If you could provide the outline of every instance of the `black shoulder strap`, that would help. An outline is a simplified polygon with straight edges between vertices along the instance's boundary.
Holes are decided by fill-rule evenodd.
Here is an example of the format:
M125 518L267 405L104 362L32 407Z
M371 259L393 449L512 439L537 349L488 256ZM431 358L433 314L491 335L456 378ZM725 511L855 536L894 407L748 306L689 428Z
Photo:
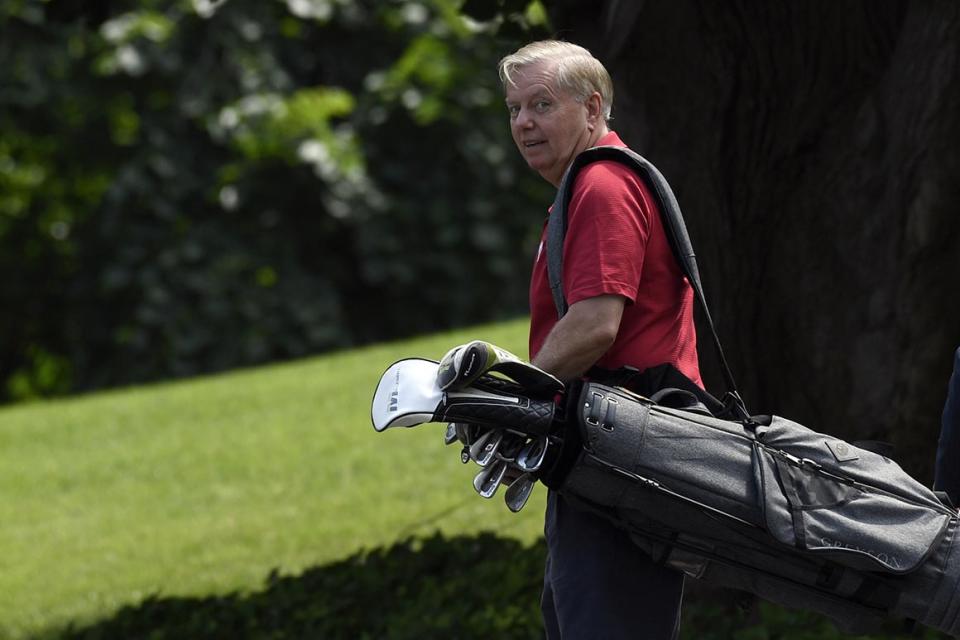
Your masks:
M711 332L730 397L742 412L742 419L748 416L727 362L704 295L695 254L677 200L665 178L651 163L638 154L624 147L601 146L588 149L578 155L564 174L557 192L548 221L545 247L549 282L559 318L564 316L568 308L562 286L563 260L563 246L567 225L567 210L572 194L574 181L582 168L590 163L605 160L615 161L630 167L644 182L656 199L668 241L679 266L691 284Z

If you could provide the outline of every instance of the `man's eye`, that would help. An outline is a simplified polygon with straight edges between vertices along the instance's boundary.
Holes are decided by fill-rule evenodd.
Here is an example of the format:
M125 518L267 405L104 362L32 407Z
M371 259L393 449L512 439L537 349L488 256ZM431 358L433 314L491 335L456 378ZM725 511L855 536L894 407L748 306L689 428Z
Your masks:
M520 110L518 106L514 105L510 105L512 106L508 106L508 111L511 118L515 118L518 115Z
M548 101L538 101L535 105L535 109L539 112L544 112L549 108L550 104Z

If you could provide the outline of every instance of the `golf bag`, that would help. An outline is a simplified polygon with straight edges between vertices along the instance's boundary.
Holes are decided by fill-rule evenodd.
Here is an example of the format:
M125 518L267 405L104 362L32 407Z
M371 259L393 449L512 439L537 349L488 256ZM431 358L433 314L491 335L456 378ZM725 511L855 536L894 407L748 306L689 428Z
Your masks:
M912 620L956 636L960 633L960 544L956 512L889 459L779 417L739 421L720 420L699 412L667 408L620 388L585 382L580 389L570 389L564 418L559 420L564 447L540 479L576 504L628 531L636 543L657 561L711 584L747 591L772 602L822 613L847 632L868 632L889 616Z

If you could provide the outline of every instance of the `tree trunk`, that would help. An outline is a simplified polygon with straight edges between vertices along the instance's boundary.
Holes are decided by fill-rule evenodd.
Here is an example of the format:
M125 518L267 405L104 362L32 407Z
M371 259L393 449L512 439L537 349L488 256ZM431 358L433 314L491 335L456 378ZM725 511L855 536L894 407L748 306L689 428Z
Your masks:
M762 1L588 2L555 2L551 17L560 36L590 48L609 67L616 89L613 126L631 146L659 166L670 181L685 212L715 320L748 408L757 413L776 413L847 439L881 439L895 444L897 461L924 482L929 482L953 351L960 342L960 8L953 0L767 3ZM718 392L722 386L706 333L701 330L701 357L709 385Z

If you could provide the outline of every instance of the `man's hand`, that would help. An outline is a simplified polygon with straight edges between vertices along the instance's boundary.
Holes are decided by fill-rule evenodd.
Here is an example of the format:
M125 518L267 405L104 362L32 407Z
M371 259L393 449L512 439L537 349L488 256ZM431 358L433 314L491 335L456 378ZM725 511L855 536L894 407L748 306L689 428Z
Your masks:
M549 334L542 348L531 363L565 381L576 378L584 373L603 356L616 339L625 304L625 297L614 295L604 295L580 301L570 306L566 315L558 321Z

